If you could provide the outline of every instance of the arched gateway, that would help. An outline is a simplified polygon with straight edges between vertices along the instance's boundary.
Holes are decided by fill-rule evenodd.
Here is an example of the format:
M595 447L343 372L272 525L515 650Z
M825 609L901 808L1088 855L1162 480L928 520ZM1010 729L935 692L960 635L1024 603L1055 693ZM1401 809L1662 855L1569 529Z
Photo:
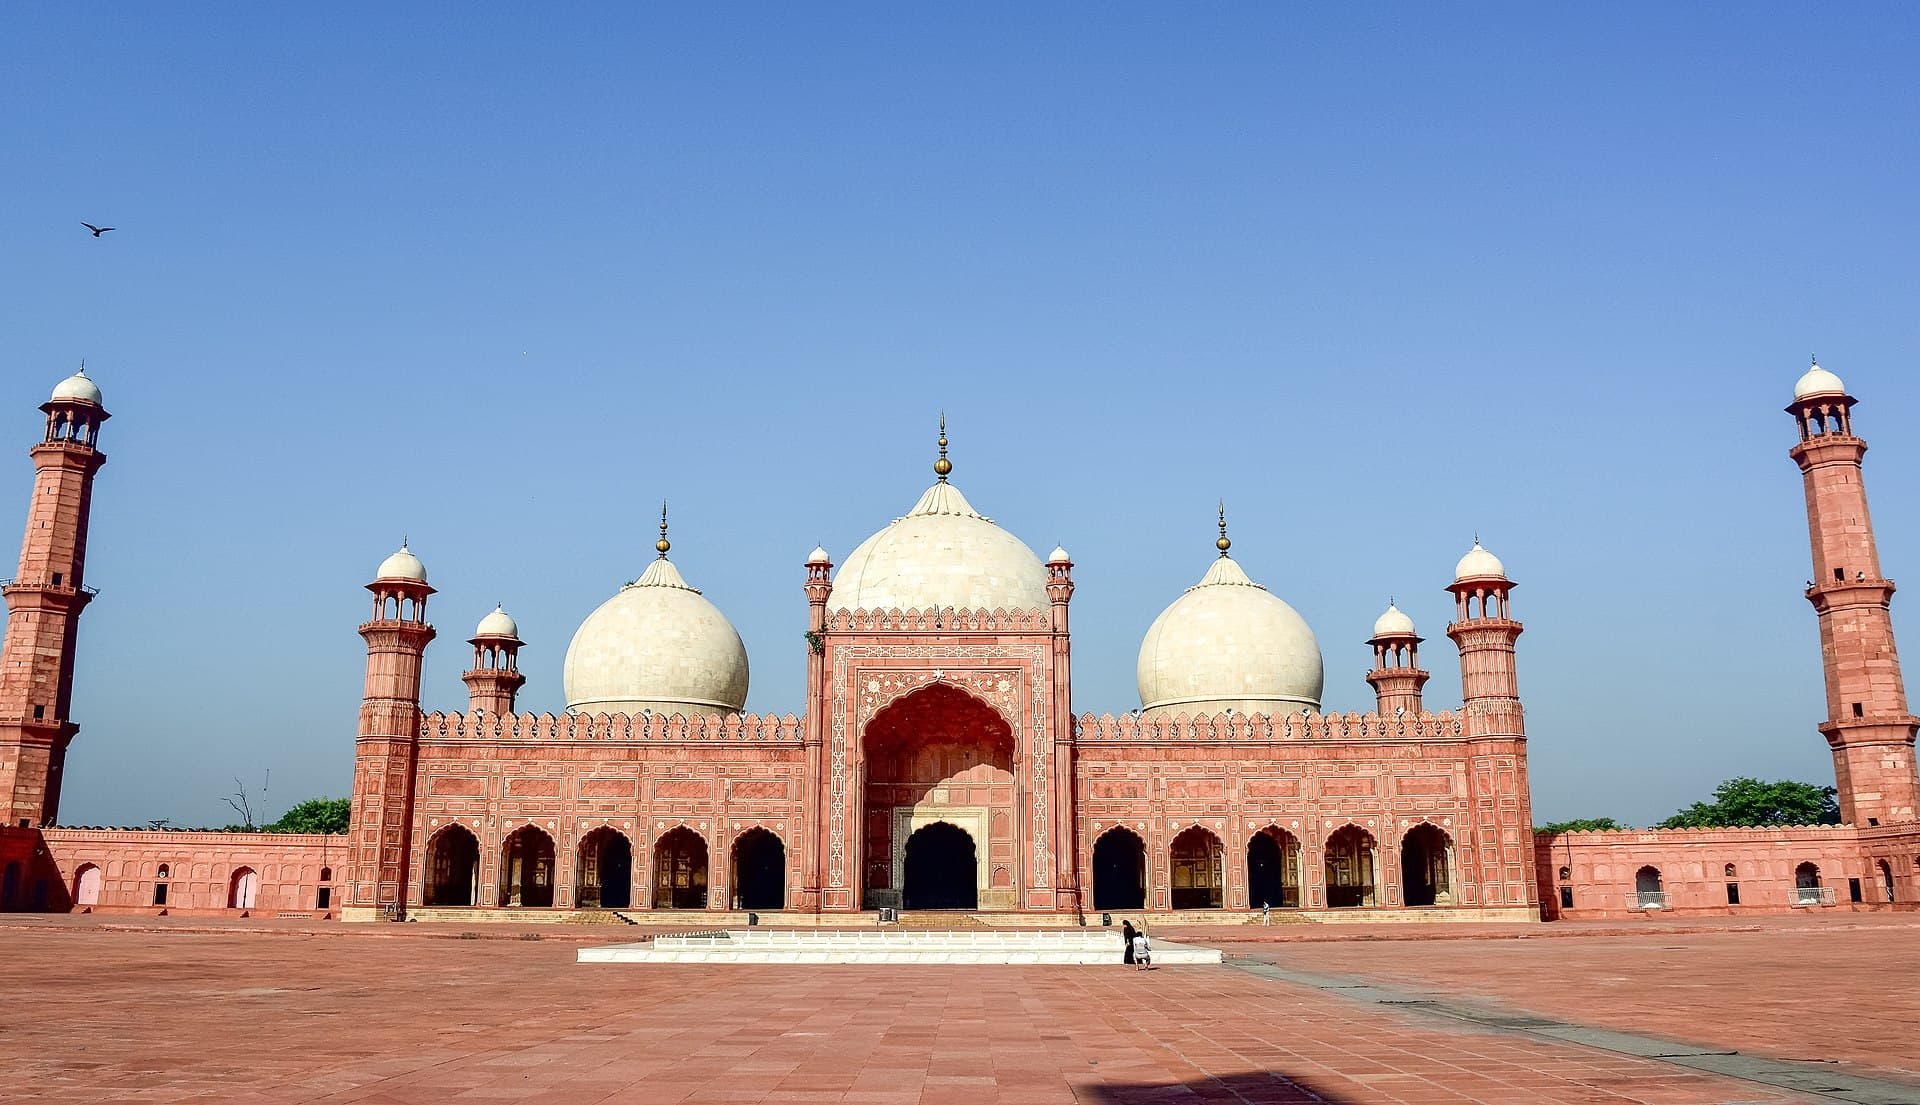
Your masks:
M1011 875L1015 810L1014 743L1011 728L999 712L956 686L937 682L903 696L877 713L865 730L867 907L938 909L1013 909L1016 904Z

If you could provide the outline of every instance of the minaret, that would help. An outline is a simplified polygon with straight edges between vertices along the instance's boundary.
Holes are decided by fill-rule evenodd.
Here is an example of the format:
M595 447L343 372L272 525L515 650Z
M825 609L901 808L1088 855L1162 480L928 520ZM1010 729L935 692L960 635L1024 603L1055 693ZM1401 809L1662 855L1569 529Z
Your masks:
M518 636L516 622L498 604L495 610L482 619L469 643L474 647L473 668L461 675L470 692L469 711L513 715L517 691L525 684L525 677L517 669L517 653L524 643Z
M1862 459L1867 444L1853 433L1850 411L1856 400L1846 393L1842 380L1816 363L1796 383L1793 402L1786 409L1797 421L1800 440L1789 452L1803 472L1814 577L1805 593L1818 615L1829 719L1819 727L1832 748L1842 820L1859 825L1914 821L1916 813L1915 717L1909 712L1889 613L1894 584L1882 576L1862 476Z
M13 579L0 586L8 611L4 642L0 650L0 798L5 826L39 826L56 823L65 751L79 727L69 719L78 619L94 593L83 580L93 478L106 459L98 449L99 428L108 418L99 389L82 370L60 383L40 409L47 415L43 441L29 449L36 471L18 568Z
M401 548L382 562L368 590L374 594L373 618L358 628L369 652L356 747L356 769L349 846L353 861L354 879L343 916L364 920L404 916L410 863L414 776L421 722L420 695L423 654L436 632L425 618L427 596L433 594L424 566L403 541Z
M1465 735L1469 737L1492 735L1524 735L1524 717L1516 686L1515 643L1524 627L1509 617L1508 600L1514 585L1505 575L1501 561L1481 546L1476 535L1473 548L1457 563L1455 581L1446 589L1456 597L1456 620L1446 631L1460 649Z
M1056 910L1080 915L1082 906L1078 882L1077 833L1073 802L1076 771L1075 721L1071 700L1071 659L1069 605L1076 586L1072 579L1073 560L1063 546L1056 546L1048 556L1046 590L1049 598L1053 632L1051 645L1053 655L1051 696L1055 737L1053 775L1062 785L1055 788L1054 833L1056 866L1053 878Z
M807 818L815 828L816 839L802 843L801 884L793 899L795 911L814 914L821 911L821 888L828 858L825 829L831 798L827 781L829 773L825 743L826 718L828 709L827 670L825 661L827 624L826 606L832 590L832 559L824 546L817 546L806 559L804 591L810 608L805 639L808 648L806 677L807 699L803 733L805 761L802 800L812 804Z
M1385 720L1422 712L1422 689L1430 674L1419 669L1417 650L1423 639L1417 635L1412 620L1390 601L1388 608L1375 622L1369 643L1375 651L1375 665L1365 678L1376 690L1378 714Z

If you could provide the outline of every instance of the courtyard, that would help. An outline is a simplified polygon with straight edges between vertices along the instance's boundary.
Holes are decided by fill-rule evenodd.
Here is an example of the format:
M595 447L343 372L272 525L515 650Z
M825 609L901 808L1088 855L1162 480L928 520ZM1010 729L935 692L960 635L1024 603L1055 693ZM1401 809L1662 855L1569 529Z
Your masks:
M575 964L579 946L635 939L631 926L393 925L27 915L0 916L0 945L16 1015L0 1040L0 1096L21 1101L841 1103L1398 1102L1687 1103L1920 1100L1920 998L1901 982L1920 947L1920 921L1904 914L1724 921L1377 930L1354 924L1165 928L1161 937L1223 948L1227 964L1137 972L1120 968L643 967Z

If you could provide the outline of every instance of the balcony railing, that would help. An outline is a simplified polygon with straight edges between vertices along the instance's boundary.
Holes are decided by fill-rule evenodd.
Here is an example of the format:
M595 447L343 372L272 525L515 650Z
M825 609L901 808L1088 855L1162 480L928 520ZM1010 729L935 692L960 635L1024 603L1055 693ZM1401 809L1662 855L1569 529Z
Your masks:
M1830 905L1835 904L1835 893L1832 887L1796 887L1791 904L1796 907Z
M1663 891L1636 891L1636 903L1635 908L1642 910L1663 910L1668 908L1667 894Z

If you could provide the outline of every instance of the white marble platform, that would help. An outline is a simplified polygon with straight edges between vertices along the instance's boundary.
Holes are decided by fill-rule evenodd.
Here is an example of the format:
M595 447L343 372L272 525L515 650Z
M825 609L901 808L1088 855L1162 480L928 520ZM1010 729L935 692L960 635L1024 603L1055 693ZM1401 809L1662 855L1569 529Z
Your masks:
M1121 965L1121 944L1118 930L906 930L888 929L845 931L733 929L707 934L657 937L650 941L579 949L578 962L609 963L922 964ZM1219 964L1223 957L1217 949L1157 940L1153 942L1154 966Z

